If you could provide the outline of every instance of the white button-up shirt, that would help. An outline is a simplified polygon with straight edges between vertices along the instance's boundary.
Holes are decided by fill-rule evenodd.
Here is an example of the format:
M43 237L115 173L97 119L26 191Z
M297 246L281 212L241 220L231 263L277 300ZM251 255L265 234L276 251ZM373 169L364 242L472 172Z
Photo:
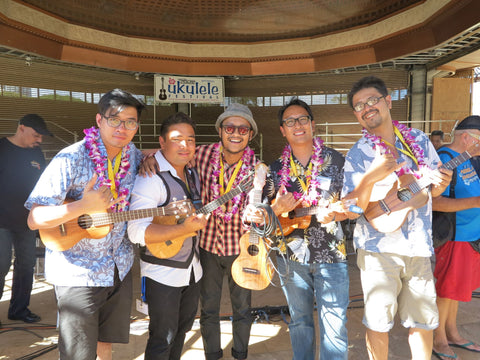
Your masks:
M202 270L198 256L195 254L190 265L185 269L153 264L140 260L141 272L141 277L146 276L157 282L168 286L177 287L185 286L189 285L192 268L193 269L196 283L202 278ZM130 210L152 208L164 204L167 199L167 191L164 183L159 176L155 175L150 177L137 176L134 187L132 192ZM129 221L128 226L128 234L131 241L145 247L145 231L152 222L153 217ZM161 171L169 171L173 176L178 178L176 171L172 166L165 158L160 150L154 155Z

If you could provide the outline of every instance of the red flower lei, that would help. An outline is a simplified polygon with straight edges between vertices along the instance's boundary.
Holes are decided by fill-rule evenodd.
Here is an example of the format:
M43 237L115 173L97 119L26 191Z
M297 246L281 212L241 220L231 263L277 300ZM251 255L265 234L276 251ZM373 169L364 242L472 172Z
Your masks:
M111 180L104 176L108 165L107 157L102 155L99 149L100 139L98 128L92 127L88 129L84 129L85 137L85 146L88 151L88 154L95 166L95 170L98 175L98 178L100 186L107 186L111 187ZM120 182L126 175L130 167L129 156L130 144L127 144L122 150L121 160L118 172L115 175L115 186L119 196L125 195L125 199L114 205L110 209L114 211L120 212L125 210L129 203L126 199L129 193L128 189L120 186Z
M322 166L324 161L322 157L323 141L318 137L313 138L313 151L310 163L313 165L310 173L306 175L308 185L308 189L306 193L293 192L294 198L297 200L301 198L308 203L309 206L317 205L320 196L316 190L320 187L320 183L317 179L317 175ZM287 144L284 149L281 157L282 167L278 173L280 177L280 186L283 185L287 188L291 186L289 180L291 171L290 167L291 147ZM312 174L316 174L313 177Z
M429 167L425 162L424 153L423 149L417 144L414 137L411 133L413 130L395 120L391 122L401 133L406 143L410 148L412 152L418 163L418 171L414 171L410 168L402 167L400 170L396 171L397 176L399 177L407 173L411 173L418 178L421 176L420 173L422 170ZM370 140L373 144L373 149L375 150L377 146L381 147L385 153L391 153L391 152L387 145L382 141L382 137L371 134L364 128L362 128L362 133L364 137Z
M220 156L222 156L220 152L221 144L217 142L213 147L212 158L211 156L212 176L217 180L212 182L210 189L215 200L220 196L220 190L221 186L218 182L220 175ZM243 162L242 166L233 183L232 189L236 188L241 181L246 178L250 170L251 159L254 155L254 151L247 146L244 150L241 160ZM226 212L222 207L217 208L213 213L214 215L223 219L224 221L229 222L232 218L239 210L242 199L246 197L246 193L241 193L231 200L233 204L230 212Z

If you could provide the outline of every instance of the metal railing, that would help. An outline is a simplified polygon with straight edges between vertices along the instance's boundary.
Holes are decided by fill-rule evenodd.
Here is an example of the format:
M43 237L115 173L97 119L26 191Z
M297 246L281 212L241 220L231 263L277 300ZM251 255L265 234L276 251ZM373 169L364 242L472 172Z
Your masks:
M358 122L337 122L333 123L325 122L320 124L316 124L316 135L321 137L324 141L324 145L334 148L338 151L345 153L351 148L362 135L361 132L361 127ZM453 129L460 120L446 119L440 120L427 120L401 121L399 122L408 126L417 128L429 135L431 131L427 131L426 129L431 129L433 124L439 124L438 129L444 131L444 143L450 143L453 139ZM350 132L344 132L341 128L349 127ZM350 131L354 128L358 129L358 132L352 132ZM338 141L339 138L348 138L348 140L344 140Z
M320 136L324 141L325 145L332 147L341 152L346 153L361 136L360 125L356 122L337 122L333 123L325 122L320 124L316 124L316 135ZM80 137L77 132L71 131L64 127L52 121L46 121L51 132L55 134L54 138L45 137L42 145L42 149L48 162L62 148L78 141ZM433 124L438 124L437 128L443 131L445 137L444 142L449 143L453 138L453 129L459 120L447 119L449 120L421 120L406 122L400 122L420 129L428 134L431 134L424 129L431 129ZM154 124L144 124L140 126L138 133L134 136L134 142L139 149L154 149L159 147L158 137L154 138L154 133L153 128L146 131L143 131L147 128L157 126ZM216 132L214 124L196 124L200 130L196 136L197 144L207 144L218 141L218 133ZM19 120L0 118L0 137L9 136L14 135ZM259 133L252 141L250 145L260 159L263 159L264 145L263 134ZM352 128L359 131L352 132ZM348 132L346 127L349 127Z

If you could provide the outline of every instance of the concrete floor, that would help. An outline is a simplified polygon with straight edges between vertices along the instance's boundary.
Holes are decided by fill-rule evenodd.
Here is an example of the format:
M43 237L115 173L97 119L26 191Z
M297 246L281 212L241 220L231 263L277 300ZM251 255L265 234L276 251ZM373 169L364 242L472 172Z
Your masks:
M0 320L3 326L0 330L0 359L32 359L36 357L46 360L58 359L58 352L55 347L58 336L55 326L56 322L56 308L52 287L39 276L35 282L30 309L42 317L42 323L33 325L7 320L10 280L8 280L4 295L0 303ZM258 319L252 327L249 350L249 360L284 360L291 359L292 355L287 325L280 314L270 314L267 319L263 316ZM364 327L361 322L363 314L363 303L358 270L355 264L355 255L349 255L349 262L351 303L348 312L349 360L368 359L364 339ZM140 298L138 262L134 267L135 279L130 342L124 345L114 345L113 360L142 359L148 332L148 320L146 316L135 309L135 299ZM480 342L480 299L475 298L469 303L460 303L458 322L462 334L473 341ZM272 307L275 311L287 306L281 288L269 286L266 290L254 292L252 307L257 308ZM390 334L390 352L389 359L407 359L411 358L407 342L407 330L397 324ZM196 360L203 359L202 341L197 318L192 330L188 334L184 348L182 360ZM226 320L221 323L225 360L231 360L231 322ZM462 360L480 359L480 354L460 349L454 349ZM227 291L225 291L222 300L221 313L228 319L228 315L231 311ZM274 280L278 285L278 278Z

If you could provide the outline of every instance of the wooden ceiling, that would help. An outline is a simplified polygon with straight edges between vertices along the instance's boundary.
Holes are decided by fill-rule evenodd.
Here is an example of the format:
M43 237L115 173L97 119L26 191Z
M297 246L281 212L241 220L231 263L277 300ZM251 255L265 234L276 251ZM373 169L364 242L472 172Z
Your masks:
M195 75L250 76L317 72L380 63L435 49L480 23L480 0L237 0L177 0L173 1L145 0L0 0L0 46L18 51L31 57L132 72Z
M147 0L87 0L83 1L73 0L22 0L21 2L56 16L71 23L121 35L174 41L227 42L252 42L291 39L316 36L370 24L420 3L424 0L365 0L361 1L343 0L250 0L231 1L211 0L179 0L169 1Z

